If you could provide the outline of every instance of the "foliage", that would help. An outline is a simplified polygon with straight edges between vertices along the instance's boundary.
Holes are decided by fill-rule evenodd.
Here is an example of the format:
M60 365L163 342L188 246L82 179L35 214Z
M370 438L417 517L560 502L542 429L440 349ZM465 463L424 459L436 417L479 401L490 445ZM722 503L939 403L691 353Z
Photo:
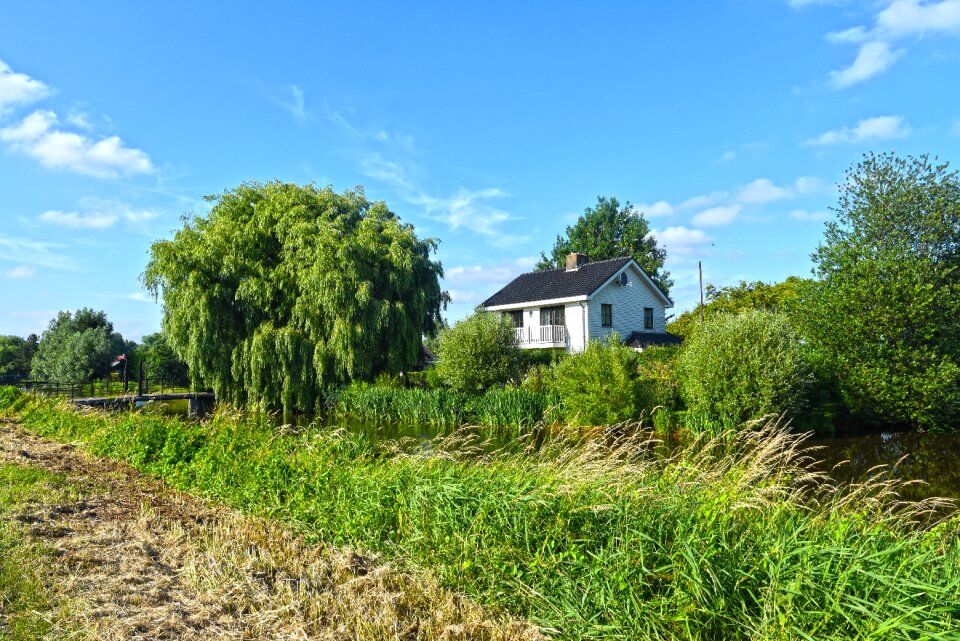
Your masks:
M556 366L553 386L561 400L565 418L570 423L584 425L608 425L635 418L648 403L640 397L643 390L637 379L637 352L621 344L618 334L610 334L606 341L592 340L584 351L570 355Z
M31 375L36 379L61 382L80 382L110 375L112 358L125 352L128 345L118 333L114 332L112 323L108 321L105 312L84 308L72 313L64 310L49 322L48 329L43 332L32 360Z
M773 413L795 416L807 406L809 388L813 382L812 370L806 358L801 341L784 314L755 309L735 315L720 314L709 320L702 331L696 332L684 347L678 361L683 396L689 411L691 427L702 426L737 428L745 421Z
M31 334L25 339L18 336L8 335L0 336L0 377L29 377L32 359L39 340L36 334Z
M782 282L769 284L758 281L750 283L743 281L734 286L718 287L708 283L705 289L705 304L703 310L703 319L708 319L718 314L733 314L754 309L762 309L774 312L791 312L802 288L812 281L792 276ZM695 309L682 313L668 325L667 331L688 339L701 325L701 310L698 305Z
M827 224L824 239L813 256L818 282L803 296L802 330L835 374L843 398L855 414L878 422L903 423L933 429L954 429L960 419L960 271L960 178L944 164L933 164L926 156L901 158L891 154L869 155L847 172L836 211L837 218Z
M876 480L844 490L813 469L798 436L774 426L693 441L665 459L653 454L656 445L641 436L619 440L613 447L594 441L475 455L463 439L438 440L425 452L421 442L379 444L365 436L320 426L282 433L264 419L223 413L203 424L136 414L85 413L31 398L19 407L18 420L25 427L60 439L84 443L93 452L135 462L145 472L248 512L294 523L310 540L383 552L390 559L430 569L447 586L511 614L527 617L552 630L556 639L831 639L953 639L960 624L960 518L934 525L927 520L932 505L897 503L903 482Z
M641 391L639 395L640 401L646 405L641 407L645 415L652 417L654 426L658 428L671 427L677 422L674 417L685 408L677 367L677 361L681 352L681 346L670 346L668 347L648 347L637 355L637 375Z
M151 379L162 379L168 381L189 381L187 366L176 354L163 333L154 333L143 337L142 341L135 351L137 361L143 363L144 375ZM131 378L137 374L131 372Z
M163 332L176 353L188 365L193 382L213 389L222 400L287 410L315 408L324 389L354 379L369 379L378 373L410 370L421 356L422 335L434 332L448 296L440 290L441 265L430 258L437 242L417 238L412 227L401 222L382 202L370 203L359 189L338 195L331 189L276 182L247 183L210 199L214 204L208 216L185 221L173 240L154 242L143 280L146 287L164 302Z
M642 212L637 211L629 202L622 206L615 197L598 197L596 207L587 207L576 223L566 228L566 237L558 235L548 258L543 252L535 269L546 270L564 267L566 256L572 252L582 253L595 261L631 256L661 289L668 295L673 283L664 267L666 253L650 232L650 227Z
M460 391L482 391L494 385L504 384L518 375L520 350L517 346L513 325L501 314L479 310L450 327L441 331L438 338L436 372L441 381L452 389Z

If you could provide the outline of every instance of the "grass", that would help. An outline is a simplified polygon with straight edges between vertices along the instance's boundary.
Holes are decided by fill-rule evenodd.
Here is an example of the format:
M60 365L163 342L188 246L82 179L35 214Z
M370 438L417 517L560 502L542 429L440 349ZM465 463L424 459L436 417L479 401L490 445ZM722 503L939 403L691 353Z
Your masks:
M50 563L48 549L28 536L24 527L15 517L27 505L56 502L69 494L62 478L42 471L0 463L0 641L30 641L44 637L52 628L51 620L41 612L50 612L54 605L50 592L43 582Z
M265 418L222 412L206 423L190 423L167 417L77 411L63 404L0 392L0 410L17 416L24 426L57 439L82 441L92 452L125 460L176 485L253 513L287 522L316 541L374 550L401 563L430 569L447 586L468 593L489 607L533 620L561 639L954 639L960 624L960 517L938 521L936 502L902 503L896 497L903 484L878 475L864 484L842 488L811 468L799 437L774 424L719 437L699 437L668 459L657 456L647 435L599 438L571 447L548 444L537 451L484 453L477 443L456 434L424 450L422 443L376 444L359 435L317 426L296 432L276 427Z
M458 427L466 423L479 423L490 428L517 432L541 422L551 423L560 418L557 409L560 400L552 394L512 388L492 389L482 394L459 392L446 388L426 389L356 383L342 389L337 395L332 408L333 415L368 421L391 421L423 424L439 427Z

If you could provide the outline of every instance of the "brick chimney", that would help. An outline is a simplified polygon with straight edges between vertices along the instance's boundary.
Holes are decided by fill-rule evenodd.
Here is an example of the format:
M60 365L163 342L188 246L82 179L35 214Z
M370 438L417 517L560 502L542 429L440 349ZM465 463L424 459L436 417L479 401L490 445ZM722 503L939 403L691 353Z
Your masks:
M583 265L589 262L589 258L583 254L574 252L567 255L566 260L566 271L572 271L577 269Z

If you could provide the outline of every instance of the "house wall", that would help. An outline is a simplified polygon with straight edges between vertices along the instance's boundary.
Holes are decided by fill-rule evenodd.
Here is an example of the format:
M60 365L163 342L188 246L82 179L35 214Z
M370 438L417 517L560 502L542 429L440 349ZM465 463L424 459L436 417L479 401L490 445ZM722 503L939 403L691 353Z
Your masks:
M665 306L661 299L631 263L627 268L629 282L624 287L611 282L600 288L588 301L588 339L604 338L615 330L623 340L633 332L665 332ZM612 327L602 327L601 304L612 304ZM644 307L651 307L654 311L654 326L652 330L644 330Z
M569 303L565 305L565 320L567 336L567 349L571 352L581 352L585 347L584 324L588 315L587 304L585 301L582 308L580 303Z

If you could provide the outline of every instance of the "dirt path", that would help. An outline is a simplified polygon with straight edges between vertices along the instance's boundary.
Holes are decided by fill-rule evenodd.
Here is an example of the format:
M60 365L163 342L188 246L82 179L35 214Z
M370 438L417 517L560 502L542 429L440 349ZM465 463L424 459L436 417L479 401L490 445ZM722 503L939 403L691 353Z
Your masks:
M61 635L95 639L517 639L543 639L529 623L500 621L467 599L439 587L431 577L403 573L376 558L318 546L310 546L273 523L255 519L175 491L125 465L88 456L75 447L40 438L11 422L0 423L0 462L41 469L65 476L82 498L64 505L34 505L15 516L31 535L53 550L51 585L66 619L62 628L80 631Z

